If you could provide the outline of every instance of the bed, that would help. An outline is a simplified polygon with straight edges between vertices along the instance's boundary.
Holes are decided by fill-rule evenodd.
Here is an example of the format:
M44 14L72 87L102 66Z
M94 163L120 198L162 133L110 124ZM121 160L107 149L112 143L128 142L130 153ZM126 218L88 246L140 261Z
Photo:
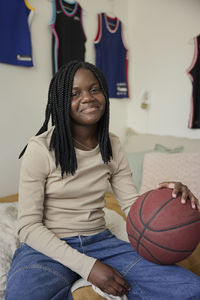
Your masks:
M169 180L173 180L180 181L189 186L189 187L200 200L200 186L199 182L200 174L200 140L196 139L182 138L178 138L170 136L162 136L147 134L140 134L136 133L131 129L127 129L124 148L132 170L135 184L139 192L142 193L148 190L155 188L158 182ZM17 207L18 194L0 198L0 290L0 299L4 300L7 273L15 250L19 245L16 229ZM105 217L108 228L118 237L124 240L128 241L126 230L125 216L121 210L110 188L105 197L106 204L105 213ZM200 276L200 245L198 245L195 251L187 258L183 261L179 262L178 264ZM73 300L101 300L105 298L97 294L91 286L74 289L73 296Z

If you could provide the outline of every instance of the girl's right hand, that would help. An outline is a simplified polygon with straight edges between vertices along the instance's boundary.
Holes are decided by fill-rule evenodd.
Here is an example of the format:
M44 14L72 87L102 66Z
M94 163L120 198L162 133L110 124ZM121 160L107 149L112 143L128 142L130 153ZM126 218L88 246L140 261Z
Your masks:
M121 274L116 270L108 265L98 260L97 260L94 265L88 277L88 281L99 288L104 292L115 296L122 296L125 294L127 294L130 289L129 285L128 284L123 278Z

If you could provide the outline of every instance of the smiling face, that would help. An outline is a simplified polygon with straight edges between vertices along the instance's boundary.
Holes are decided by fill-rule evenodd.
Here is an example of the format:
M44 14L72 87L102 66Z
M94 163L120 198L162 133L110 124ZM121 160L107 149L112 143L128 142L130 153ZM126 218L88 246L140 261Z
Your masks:
M75 74L73 82L71 101L70 115L71 119L71 126L96 126L98 122L104 114L105 108L105 98L98 81L94 74L90 70L81 68L80 67Z

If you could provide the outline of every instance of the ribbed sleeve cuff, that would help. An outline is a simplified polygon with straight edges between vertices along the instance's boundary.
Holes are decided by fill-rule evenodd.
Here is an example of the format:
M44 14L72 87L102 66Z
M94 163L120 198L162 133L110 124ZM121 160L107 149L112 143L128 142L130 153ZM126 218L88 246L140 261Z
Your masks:
M84 255L82 258L79 259L82 261L77 261L76 267L77 266L76 270L73 270L76 272L83 278L86 280L87 280L90 273L97 259L95 259L95 258Z

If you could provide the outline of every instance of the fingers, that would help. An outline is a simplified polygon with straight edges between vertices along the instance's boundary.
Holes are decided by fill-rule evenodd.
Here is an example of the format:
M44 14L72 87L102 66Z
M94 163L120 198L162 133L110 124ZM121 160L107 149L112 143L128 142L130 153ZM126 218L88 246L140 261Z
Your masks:
M179 193L180 195L181 193L181 201L183 204L186 203L187 198L189 194L189 190L186 185L183 185L183 184L179 182L176 182L175 181L174 186L172 194L173 197L177 197Z
M191 205L193 209L197 209L200 213L200 203L198 199L190 192L189 198L191 202Z
M130 287L126 281L122 278L121 274L117 272L117 271L113 269L114 272L113 277L110 281L110 282L109 286L102 288L103 291L109 294L111 294L115 296L122 296L128 293L130 289Z
M127 294L130 289L131 288L126 286L127 284L126 285L122 284L120 284L120 283L116 281L118 280L114 280L110 282L110 286L105 289L104 292L108 293L106 294L111 294L115 296L122 296L126 294Z
M115 278L115 282L117 286L116 288L117 292L121 293L119 294L122 295L127 294L130 289L130 287L128 283L124 280L120 273L119 273L115 270L116 273Z
M191 203L191 207L194 209L197 209L200 213L200 202L189 189L188 187L180 182L163 182L158 185L158 188L164 188L164 187L173 189L172 194L173 197L177 197L180 193L181 195L181 203L184 204L185 204L189 199Z
M122 278L118 277L115 277L115 279L116 283L124 289L128 291L129 291L130 287L128 283L121 277Z
M182 184L183 183L177 182L174 187L172 195L175 197L180 193L181 193L181 203L184 204L188 201L186 200L190 200L191 204L191 207L194 209L198 209L200 212L199 202L198 200L189 189L187 186Z
M200 202L199 199L197 205L196 203L198 211L200 212Z
M108 265L104 264L104 263L97 260L94 265L88 277L88 281L90 282L102 290L102 291L115 296L121 296L125 294L127 294L130 289L129 285L127 283L122 277L120 273Z

